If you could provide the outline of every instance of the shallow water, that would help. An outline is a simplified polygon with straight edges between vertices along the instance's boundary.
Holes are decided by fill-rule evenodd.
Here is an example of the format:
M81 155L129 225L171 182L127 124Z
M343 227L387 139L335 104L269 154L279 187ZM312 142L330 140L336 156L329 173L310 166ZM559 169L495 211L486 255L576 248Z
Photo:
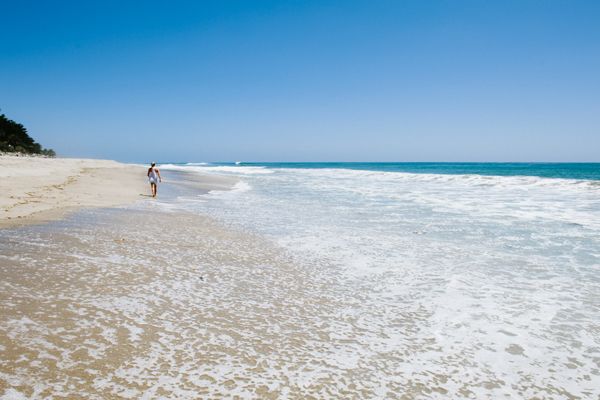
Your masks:
M178 208L209 214L222 222L263 234L285 248L300 263L314 264L342 271L337 284L361 300L339 311L339 318L350 316L355 323L338 331L358 342L350 357L340 359L340 366L366 365L382 356L387 362L372 364L372 374L382 387L408 388L431 392L429 397L462 396L477 398L597 398L600 394L600 188L596 181L542 178L530 176L494 176L447 174L421 174L324 168L267 168L259 166L177 166L206 173L228 173L242 178L237 190L192 197L179 197Z

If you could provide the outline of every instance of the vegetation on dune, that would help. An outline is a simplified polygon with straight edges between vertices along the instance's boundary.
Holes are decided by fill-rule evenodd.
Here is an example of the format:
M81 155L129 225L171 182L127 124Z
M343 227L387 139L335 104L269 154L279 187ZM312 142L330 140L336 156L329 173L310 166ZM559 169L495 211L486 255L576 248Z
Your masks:
M0 114L0 152L20 153L29 154L38 154L52 157L56 156L54 150L42 148L42 146L29 136L26 129L23 125L9 119L4 114Z

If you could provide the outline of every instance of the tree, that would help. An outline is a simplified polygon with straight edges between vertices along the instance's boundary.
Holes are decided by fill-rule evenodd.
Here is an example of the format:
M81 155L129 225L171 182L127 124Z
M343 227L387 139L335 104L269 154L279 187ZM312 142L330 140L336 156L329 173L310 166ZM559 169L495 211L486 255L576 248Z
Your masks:
M16 152L28 154L42 154L47 156L54 157L56 153L51 149L43 149L42 146L29 136L26 129L23 125L9 119L4 114L0 114L0 151L5 152Z

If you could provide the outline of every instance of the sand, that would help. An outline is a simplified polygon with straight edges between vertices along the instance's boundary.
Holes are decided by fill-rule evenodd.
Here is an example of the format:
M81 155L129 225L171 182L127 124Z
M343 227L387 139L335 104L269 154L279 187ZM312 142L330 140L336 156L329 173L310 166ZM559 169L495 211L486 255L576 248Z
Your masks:
M140 211L132 208L87 210L49 224L0 231L0 302L3 306L0 316L0 398L77 398L96 399L129 398L326 398L353 379L352 373L320 363L319 359L329 359L345 343L330 338L335 328L329 321L336 312L334 299L340 298L333 274L323 276L318 269L294 263L264 238L225 227L208 217L180 212L158 212L150 201L146 204L154 210L150 219L143 204ZM345 398L359 398L356 389Z
M141 165L124 164L108 160L27 157L5 156L0 156L0 228L10 227L59 219L68 213L82 208L97 207L112 207L132 203L150 193L146 178L146 167Z
M356 372L320 362L348 349L348 340L331 339L338 327L330 323L346 293L336 285L338 276L329 269L321 270L320 266L297 264L268 239L226 226L206 216L183 212L172 206L180 195L193 196L212 190L224 190L235 185L236 178L162 172L170 183L161 189L158 200L138 196L146 189L143 166L139 168L107 161L26 159L2 159L4 181L10 189L2 203L21 209L20 220L35 221L40 213L62 216L64 209L88 208L56 221L0 231L0 361L0 399L86 398L93 399L126 398L291 398L330 397L353 382ZM124 203L140 198L144 200L123 208L109 208L118 202L95 190L99 179ZM368 386L355 385L346 397L367 397L373 393ZM139 191L131 188L139 181L143 182ZM111 183L110 174L117 176Z

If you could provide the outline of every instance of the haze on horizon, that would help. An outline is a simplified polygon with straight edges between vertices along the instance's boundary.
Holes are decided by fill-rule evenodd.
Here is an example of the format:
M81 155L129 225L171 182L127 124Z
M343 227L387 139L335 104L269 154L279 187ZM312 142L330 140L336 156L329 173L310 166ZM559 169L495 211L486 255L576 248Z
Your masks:
M312 1L301 2L283 1L188 1L135 3L109 0L101 2L2 2L3 22L0 26L0 108L8 117L24 124L37 141L65 156L111 158L126 161L484 161L600 161L600 1Z

